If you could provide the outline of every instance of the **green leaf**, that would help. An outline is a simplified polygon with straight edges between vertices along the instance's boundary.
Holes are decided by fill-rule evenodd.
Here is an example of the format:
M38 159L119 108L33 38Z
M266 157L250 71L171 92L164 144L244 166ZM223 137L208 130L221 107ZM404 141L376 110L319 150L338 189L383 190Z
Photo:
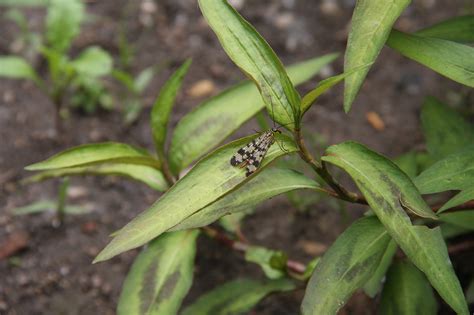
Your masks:
M363 288L365 293L372 298L376 296L380 289L384 280L386 273L392 262L398 247L395 241L391 240L386 249L381 260L379 265L373 274L370 278L365 284Z
M285 275L284 271L286 267L287 256L283 252L279 251L272 250L264 247L258 246L249 246L245 253L245 257L246 261L252 262L258 264L262 269L267 277L271 279L276 279L281 278Z
M292 130L299 123L300 113L300 97L288 76L281 62L275 53L259 33L224 0L199 0L198 2L203 15L217 36L223 48L235 64L249 77L255 82L273 120Z
M129 92L133 93L137 92L135 90L135 86L134 79L131 74L128 73L124 71L116 69L115 69L111 72L112 76L129 90Z
M137 314L155 315L164 314L177 314L183 299L191 286L193 277L194 261L196 250L196 240L199 230L191 230L187 231L167 233L152 241L148 246L135 260L125 280L119 300L117 310L118 315Z
M355 222L342 234L338 238L334 244L330 247L316 267L308 283L301 308L303 314L336 314L338 310L342 307L355 290L361 287L372 275L378 267L388 245L390 241L390 236L375 216L360 219Z
M421 193L424 194L436 193L449 190L461 190L470 188L472 186L474 175L474 145L456 153L449 155L445 158L437 162L423 172L415 179L415 183Z
M168 123L172 108L173 108L177 94L180 89L183 79L191 64L191 60L188 60L175 71L162 88L154 105L151 112L151 126L155 147L160 157L164 157L164 146L166 138Z
M84 6L81 0L50 0L48 6L48 11L46 19L46 38L50 47L57 51L62 53L68 50L72 41L80 32L80 25L84 18L85 13Z
M255 85L250 82L244 82L226 90L198 106L195 110L186 115L180 120L173 133L169 155L171 169L176 174L198 158L215 147L236 130L245 122L263 109L264 103ZM315 58L288 67L288 74L295 85L305 82L322 69L326 65L337 58L338 54L330 54Z
M247 313L261 300L270 293L278 291L289 291L294 289L294 285L289 279L281 279L269 281L262 283L253 280L243 279L239 279L224 284L203 295L199 298L191 305L184 309L182 315L208 314L217 315L235 315Z
M464 203L474 199L474 186L471 186L460 192L442 206L437 212L437 214L438 214L446 210Z
M39 213L44 212L52 212L57 211L58 201L54 200L41 200L22 207L18 207L12 210L13 215L17 216L20 215L27 215ZM77 215L84 214L90 212L90 209L85 208L80 206L72 205L66 205L63 211L67 214Z
M474 42L474 15L469 15L465 16L455 17L441 22L429 27L416 32L415 34L421 36L430 37L434 37L457 42L464 43L470 43Z
M208 225L226 215L242 212L266 200L283 193L297 189L319 189L320 185L316 182L293 170L273 168L263 170L260 175L253 178L244 185L195 213L171 229L174 230L179 230L199 227Z
M424 274L409 262L403 262L399 261L394 263L390 268L387 274L386 282L383 289L380 307L380 314L389 315L437 315L437 302L432 289Z
M348 72L353 69L360 66L373 63L383 47L396 20L411 1L407 0L373 1L365 0L357 1L353 15L351 28L348 39L347 48L345 54L344 71ZM345 79L344 98L344 107L345 113L349 111L370 68L366 68L353 74Z
M392 237L415 265L422 270L443 299L459 314L468 314L467 306L464 299L461 287L452 267L447 251L446 245L443 239L439 228L431 229L425 226L416 226L412 224L409 217L405 211L404 207L411 211L418 209L417 213L426 213L430 210L409 178L391 162L360 144L351 141L329 147L323 160L340 167L349 173L365 197L368 203Z
M125 251L142 245L178 224L191 215L248 181L251 177L245 177L245 171L240 168L231 166L229 162L232 156L237 150L250 141L254 137L247 137L235 141L217 149L197 163L192 170L182 178L150 208L123 227L115 237L96 258L95 262L106 260ZM288 152L283 152L278 144L271 146L255 175L273 160L278 157L296 150L294 143L287 136L279 135L276 140L283 144Z
M51 157L46 160L27 166L25 169L30 171L49 170L82 166L104 163L121 163L153 166L157 169L160 165L159 161L154 158L142 149L133 147L127 144L110 142L105 143L89 144L82 145L68 149Z
M37 83L39 82L39 78L36 72L26 60L20 57L12 56L0 56L0 77L4 77L14 79L27 79L32 80Z
M319 97L321 95L340 82L350 75L358 71L369 67L371 65L366 65L364 66L356 67L347 72L334 76L328 78L319 82L316 87L316 88L307 93L303 98L301 102L301 114L303 115L314 103Z
M412 179L413 179L417 176L418 172L418 165L416 153L412 152L407 153L397 157L394 161L395 164Z
M425 66L452 80L470 87L474 87L474 58L471 57L474 55L474 48L469 46L446 40L430 37L426 37L408 34L393 29L387 41L388 46L396 50L404 56L416 61Z
M424 134L426 139L427 149L431 156L437 160L457 151L469 145L474 143L474 126L467 121L456 111L433 97L427 97L424 102L421 113L421 120Z
M474 230L474 210L467 210L465 211L458 211L450 213L444 213L440 215L440 219L444 222L446 222L468 230Z
M24 180L25 183L33 183L53 178L69 176L98 175L112 175L120 176L142 182L151 188L160 191L167 191L168 185L161 171L157 170L156 168L145 165L139 165L120 163L115 163L111 164L95 165L83 167L64 168L55 170L44 171L29 177Z
M39 213L47 211L54 211L57 206L57 201L53 200L39 200L41 201L34 202L25 206L15 208L12 210L12 214L15 215L25 215Z
M78 74L87 76L98 77L110 74L112 70L113 61L111 56L105 51L102 48L93 46L88 48L81 53L77 58L70 63L75 70Z

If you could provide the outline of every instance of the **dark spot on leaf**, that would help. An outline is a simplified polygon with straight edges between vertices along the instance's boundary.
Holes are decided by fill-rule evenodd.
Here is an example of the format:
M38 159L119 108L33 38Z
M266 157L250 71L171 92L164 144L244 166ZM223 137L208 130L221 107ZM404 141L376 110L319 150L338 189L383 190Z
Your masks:
M156 278L158 266L158 258L151 262L144 274L143 284L141 288L139 293L140 299L140 313L145 314L148 310L154 299L156 283Z
M374 263L379 262L382 255L378 252L364 259L364 260L359 262L350 269L346 275L345 280L349 282L350 282L357 277L364 273L369 269L373 267Z
M167 299L171 297L175 288L177 284L180 279L181 274L179 270L177 270L168 277L163 285L156 298L156 302L160 303L162 301Z

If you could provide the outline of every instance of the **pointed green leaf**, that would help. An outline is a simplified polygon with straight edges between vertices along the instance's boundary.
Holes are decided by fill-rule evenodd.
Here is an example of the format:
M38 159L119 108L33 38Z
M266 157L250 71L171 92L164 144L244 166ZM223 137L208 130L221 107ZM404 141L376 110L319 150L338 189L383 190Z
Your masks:
M424 274L409 262L403 262L399 261L394 263L389 269L383 291L380 306L380 314L389 315L437 315L437 302L432 289Z
M316 182L297 172L287 169L272 168L263 170L259 176L253 178L244 185L228 194L222 198L200 210L189 217L170 230L179 230L204 226L208 225L226 215L244 211L264 201L282 193L298 189L317 189L321 186Z
M235 141L217 149L197 163L190 172L183 177L147 210L123 227L102 252L96 257L95 262L106 260L125 251L142 245L180 223L188 217L248 181L251 177L246 177L243 169L231 166L229 161L238 149L249 142L254 137L247 137ZM279 134L276 141L286 148L286 152L282 151L279 145L275 143L268 151L257 173L277 157L295 151L296 147L290 138Z
M12 214L15 215L25 215L38 213L48 211L54 211L54 210L57 206L57 201L53 200L40 200L24 206L15 208L12 210Z
M455 17L441 22L416 32L415 34L420 36L433 37L439 38L452 41L463 43L470 43L474 42L474 15L468 15L466 16Z
M73 60L70 64L75 70L78 74L87 76L98 77L110 74L112 70L113 62L112 57L106 51L101 48L96 46L92 46L84 50L77 58Z
M72 41L80 32L80 25L84 18L85 13L84 6L81 0L50 0L48 6L48 11L46 19L46 38L50 47L57 51L62 53L68 50Z
M321 95L340 82L350 75L356 72L364 69L369 67L371 65L367 65L363 66L357 67L338 75L330 77L326 79L321 81L317 84L316 88L307 93L302 99L301 104L301 114L303 115L312 105L319 97Z
M158 152L159 156L164 157L164 146L166 139L169 118L176 99L177 94L181 87L182 82L191 64L191 60L188 59L174 72L161 89L157 99L156 100L151 112L151 120L150 122L156 151Z
M270 293L280 291L289 291L295 288L293 283L287 279L274 280L261 283L254 280L242 279L229 282L214 289L200 297L191 305L184 309L182 315L210 314L215 315L233 315L244 314L251 310L257 303Z
M344 71L348 72L353 69L360 66L373 63L377 57L385 43L394 23L411 1L407 0L382 0L378 1L360 0L356 4L352 19L351 29L349 34L345 58ZM345 79L344 98L344 110L348 113L354 100L370 68L368 68L355 73Z
M193 277L194 261L196 250L196 238L199 230L191 230L179 232L167 233L152 241L135 260L125 280L118 304L117 315L144 315L177 314L183 299L191 286Z
M452 80L470 87L474 87L474 58L471 57L474 55L474 48L469 46L450 41L432 37L426 37L404 33L393 29L387 41L388 46L396 50L404 56L416 61L425 66Z
M257 86L268 110L274 120L292 130L298 122L300 115L300 97L288 76L281 62L273 50L258 32L236 11L224 0L198 0L199 5L204 17L217 36L223 48L235 64L248 76L252 79Z
M26 60L20 57L14 56L0 56L0 77L15 79L27 79L35 81L33 82L37 82L40 80L36 72Z
M82 145L68 149L53 156L43 161L28 166L24 169L31 171L44 170L49 170L82 166L104 163L121 163L143 165L147 165L157 167L161 166L160 165L159 161L154 158L142 149L133 147L127 144L110 142L105 143L89 144Z
M348 142L328 147L327 154L322 159L344 169L353 179L366 199L369 205L393 238L413 263L422 270L443 299L459 314L468 314L467 307L461 287L452 267L447 251L446 245L443 239L439 228L431 229L425 226L413 225L404 208L412 211L418 209L417 213L426 213L430 210L409 178L389 160L357 143Z
M447 156L447 157L437 162L420 174L415 180L416 185L422 194L427 194L440 192L450 190L461 190L471 188L474 180L474 145L465 149Z
M426 140L427 149L431 156L437 160L457 151L469 145L474 143L474 126L466 120L456 111L433 97L427 97L424 101L421 113L421 119L423 130Z
M224 91L200 105L181 119L175 129L172 137L169 158L173 173L177 173L201 156L215 147L236 130L245 122L262 110L264 103L255 85L250 82L243 82ZM329 54L321 57L314 58L288 67L288 73L292 82L296 85L303 83L320 71L323 67L337 58L338 54Z
M153 189L160 191L164 191L169 187L161 171L157 170L156 168L145 165L139 165L120 163L114 163L112 164L95 165L83 167L65 168L41 172L29 177L24 180L25 183L31 183L59 177L72 176L95 175L111 175L120 176L141 182Z
M458 211L450 213L444 213L440 215L440 220L441 220L450 224L458 226L468 230L474 230L474 210L468 210L464 211Z
M365 284L363 288L365 293L372 298L374 298L380 290L388 269L392 263L395 254L398 248L396 241L391 240L386 249L381 260L379 265L373 274L370 278Z
M308 283L301 308L304 315L315 314L336 314L338 310L342 307L355 290L361 287L373 274L379 265L391 238L383 226L375 216L362 218L356 221L345 231L338 238L325 254L315 269Z
M437 211L437 215L438 214L446 210L464 203L474 199L474 185L470 187L469 187L464 190L460 192L447 202ZM474 181L474 178L472 178L472 181Z

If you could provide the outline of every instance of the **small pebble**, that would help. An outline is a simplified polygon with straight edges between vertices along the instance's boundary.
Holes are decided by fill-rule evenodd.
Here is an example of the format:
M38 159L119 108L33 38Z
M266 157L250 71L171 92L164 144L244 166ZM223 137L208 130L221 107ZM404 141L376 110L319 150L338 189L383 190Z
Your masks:
M203 97L208 96L214 93L217 89L213 81L206 79L197 82L192 86L188 89L187 93L190 97L195 98L199 98Z

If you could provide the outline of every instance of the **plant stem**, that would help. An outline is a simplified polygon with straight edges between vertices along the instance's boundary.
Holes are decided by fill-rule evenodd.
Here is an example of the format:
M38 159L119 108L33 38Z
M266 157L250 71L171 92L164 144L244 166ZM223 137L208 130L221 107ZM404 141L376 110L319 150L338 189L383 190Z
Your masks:
M69 184L69 178L65 177L61 182L58 193L58 199L56 212L57 216L57 219L60 225L62 225L64 221L65 213L65 208L67 196L67 192Z
M337 182L328 171L324 162L322 163L314 158L309 151L306 146L304 140L302 136L301 129L297 128L294 132L294 138L299 148L299 154L300 156L333 190L334 195L340 199L355 203L364 204L368 204L364 197L352 192L348 191Z
M248 243L240 241L235 240L231 238L224 233L220 232L220 231L209 226L206 226L201 228L202 231L211 238L214 239L228 247L234 250L245 253L252 245ZM292 272L296 274L296 279L301 280L297 276L304 273L306 269L306 265L300 262L294 260L288 259L286 265L290 276Z

